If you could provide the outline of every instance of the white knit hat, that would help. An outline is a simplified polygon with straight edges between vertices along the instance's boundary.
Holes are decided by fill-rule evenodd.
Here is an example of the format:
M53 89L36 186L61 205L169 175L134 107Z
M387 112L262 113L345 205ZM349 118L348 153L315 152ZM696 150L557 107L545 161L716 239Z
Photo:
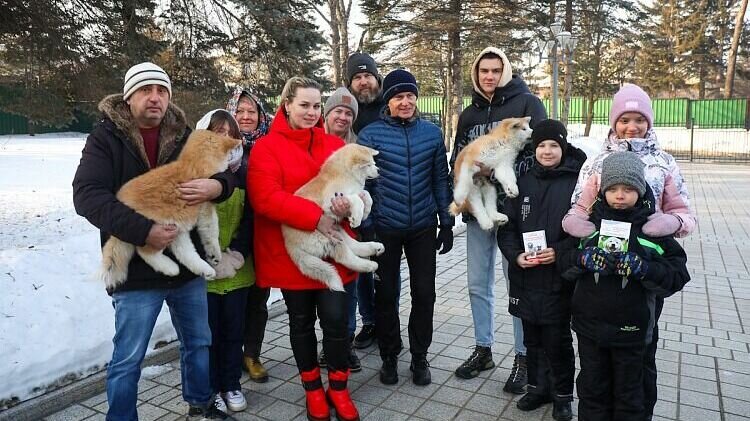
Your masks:
M126 101L138 88L148 85L160 85L166 87L171 99L172 93L171 82L169 77L163 69L154 63L148 62L143 62L130 68L125 75L123 91L123 97Z

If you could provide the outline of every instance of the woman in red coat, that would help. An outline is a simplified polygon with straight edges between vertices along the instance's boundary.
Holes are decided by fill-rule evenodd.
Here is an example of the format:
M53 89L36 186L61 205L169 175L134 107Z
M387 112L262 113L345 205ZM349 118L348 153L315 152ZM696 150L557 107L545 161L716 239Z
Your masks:
M256 281L261 288L276 287L281 289L289 314L290 342L306 393L308 420L329 420L330 414L327 398L334 408L338 419L348 421L359 420L359 416L347 390L349 342L347 331L347 293L328 290L323 284L302 274L293 263L286 250L281 231L282 224L301 230L309 231L318 230L327 235L333 235L336 222L333 218L324 215L322 210L315 202L293 195L296 190L317 175L324 161L336 150L344 145L342 139L324 132L321 116L321 98L320 85L312 79L293 77L287 81L281 96L281 104L271 125L269 134L257 141L249 160L247 182L250 201L255 212L255 233L254 240ZM317 341L314 327L317 313L320 318L320 324L323 331L323 348L328 360L329 390L324 393L317 358ZM348 216L348 201L332 203L332 210L339 216ZM345 285L354 280L356 273L336 264Z

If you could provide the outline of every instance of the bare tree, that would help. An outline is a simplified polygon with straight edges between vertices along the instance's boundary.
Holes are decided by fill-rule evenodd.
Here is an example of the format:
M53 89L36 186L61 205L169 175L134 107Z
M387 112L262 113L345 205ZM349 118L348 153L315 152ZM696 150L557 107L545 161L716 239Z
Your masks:
M731 98L733 94L735 73L737 57L740 41L744 25L744 18L748 4L748 0L742 0L742 2L735 18L735 25L730 48L728 60L724 91L724 98Z

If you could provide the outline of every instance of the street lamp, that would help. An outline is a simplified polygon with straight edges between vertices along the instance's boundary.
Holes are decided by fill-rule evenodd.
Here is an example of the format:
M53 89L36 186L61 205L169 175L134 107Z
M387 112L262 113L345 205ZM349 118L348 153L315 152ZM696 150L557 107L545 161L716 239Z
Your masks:
M563 24L557 20L549 26L553 37L546 39L542 38L539 43L540 47L540 58L549 60L552 65L552 92L551 119L558 119L558 68L560 59L566 63L572 59L573 52L578 40L577 36L573 35L567 31L563 31ZM558 57L558 47L561 51Z

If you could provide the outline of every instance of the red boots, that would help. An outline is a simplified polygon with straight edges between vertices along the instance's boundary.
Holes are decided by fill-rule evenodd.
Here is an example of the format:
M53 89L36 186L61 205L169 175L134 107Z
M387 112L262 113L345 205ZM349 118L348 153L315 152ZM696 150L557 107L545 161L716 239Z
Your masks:
M312 370L301 373L302 383L306 393L307 418L311 421L328 421L330 417L329 405L335 409L336 413L336 417L338 421L361 421L358 412L349 394L347 383L349 375L349 370L343 371L335 371L329 370L329 388L327 392L324 392L320 376L320 368L317 367Z
M347 381L350 373L348 369L345 371L333 371L329 369L329 388L326 394L329 404L335 409L337 421L359 421L360 419L358 412L350 396L347 386Z
M323 388L320 376L320 368L316 367L312 370L300 373L303 386L306 393L306 397L307 417L309 421L326 421L330 420L330 413L329 408Z

